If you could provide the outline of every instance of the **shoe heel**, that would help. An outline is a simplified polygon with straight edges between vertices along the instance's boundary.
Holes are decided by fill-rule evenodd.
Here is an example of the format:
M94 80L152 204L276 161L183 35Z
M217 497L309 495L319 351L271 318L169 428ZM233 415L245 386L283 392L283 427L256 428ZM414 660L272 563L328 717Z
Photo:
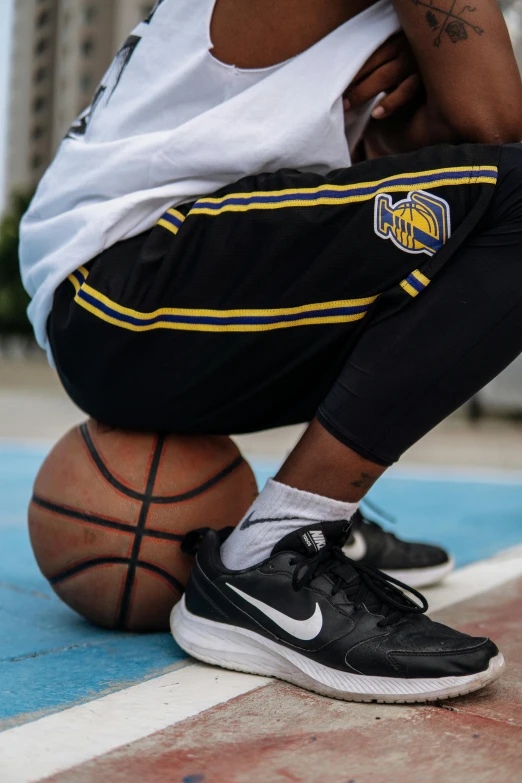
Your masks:
M171 632L178 645L191 656L206 663L248 673L273 677L276 671L278 676L290 675L295 669L286 659L230 626L195 616L187 610L184 596L173 609L171 615Z

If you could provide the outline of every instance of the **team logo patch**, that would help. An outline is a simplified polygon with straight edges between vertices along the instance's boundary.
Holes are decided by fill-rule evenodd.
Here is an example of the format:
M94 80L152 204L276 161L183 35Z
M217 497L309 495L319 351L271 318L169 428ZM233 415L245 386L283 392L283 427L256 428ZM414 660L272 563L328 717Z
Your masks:
M447 201L422 190L410 191L407 197L393 204L391 196L386 194L378 195L375 202L375 231L377 235L385 239L391 239L396 246L406 252L415 254L422 253L432 256L443 247L451 235L451 224L450 207Z

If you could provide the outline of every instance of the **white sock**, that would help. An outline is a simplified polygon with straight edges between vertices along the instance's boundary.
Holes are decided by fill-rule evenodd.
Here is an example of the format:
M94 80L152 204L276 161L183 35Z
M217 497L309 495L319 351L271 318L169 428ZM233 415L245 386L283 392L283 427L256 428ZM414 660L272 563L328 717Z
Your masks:
M231 570L240 570L254 566L269 557L276 543L289 533L317 522L345 520L349 521L359 506L359 503L345 503L304 491L298 490L270 479L241 522L221 547L221 556L224 566Z

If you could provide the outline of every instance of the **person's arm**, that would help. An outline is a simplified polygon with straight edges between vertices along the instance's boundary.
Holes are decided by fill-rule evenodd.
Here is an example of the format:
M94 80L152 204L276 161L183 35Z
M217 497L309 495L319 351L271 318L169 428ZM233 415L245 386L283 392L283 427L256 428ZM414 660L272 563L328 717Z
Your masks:
M380 110L382 117L388 116L420 99L424 93L422 82L411 47L402 31L393 35L374 52L355 76L343 95L344 110L359 109L385 92L385 94L373 111Z
M357 14L373 4L373 0L216 0L211 24L212 52L217 59L246 69L268 67L294 57L310 47Z
M394 6L413 51L425 89L425 98L407 120L412 140L423 137L427 142L439 140L491 143L502 143L522 140L522 83L506 26L500 9L495 0L480 0L470 5L464 0L393 0Z

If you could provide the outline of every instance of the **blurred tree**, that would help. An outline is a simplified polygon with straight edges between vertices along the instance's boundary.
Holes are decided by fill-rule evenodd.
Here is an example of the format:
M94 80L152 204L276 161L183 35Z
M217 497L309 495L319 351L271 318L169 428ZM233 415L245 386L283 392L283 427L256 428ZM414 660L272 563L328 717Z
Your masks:
M27 210L33 194L15 194L12 198L9 210L0 221L0 333L7 334L31 334L32 328L26 316L26 309L30 300L23 287L20 276L18 251L19 237L19 226L22 216Z

